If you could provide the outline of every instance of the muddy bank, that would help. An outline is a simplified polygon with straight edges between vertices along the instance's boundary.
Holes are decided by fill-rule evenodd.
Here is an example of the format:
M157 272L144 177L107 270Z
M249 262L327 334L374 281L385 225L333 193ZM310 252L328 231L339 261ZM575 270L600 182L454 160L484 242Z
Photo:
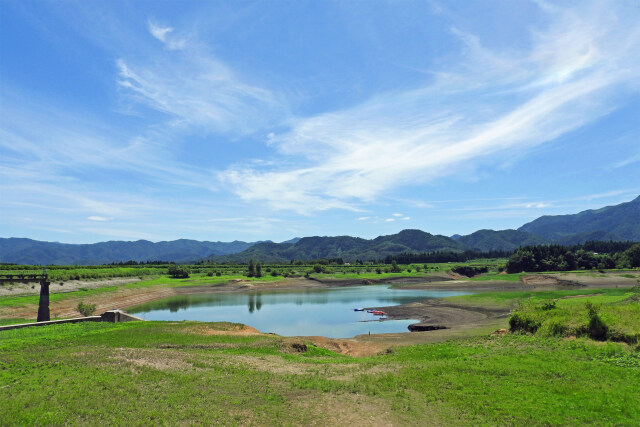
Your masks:
M377 308L387 313L387 318L391 320L396 319L414 319L418 321L413 326L426 330L449 329L464 325L478 325L501 318L507 319L512 307L488 307L476 305L462 305L451 303L441 299L432 299L398 306L379 307Z
M299 289L356 286L379 284L389 284L403 286L421 286L433 283L438 283L442 284L455 280L450 276L444 273L430 276L414 277L396 277L381 279L368 279L350 278L346 279L303 277L289 278L273 282L260 282L238 279L232 280L225 284L218 283L209 285L204 285L184 286L175 289L178 294L191 294L225 292L250 292L256 290L276 290Z

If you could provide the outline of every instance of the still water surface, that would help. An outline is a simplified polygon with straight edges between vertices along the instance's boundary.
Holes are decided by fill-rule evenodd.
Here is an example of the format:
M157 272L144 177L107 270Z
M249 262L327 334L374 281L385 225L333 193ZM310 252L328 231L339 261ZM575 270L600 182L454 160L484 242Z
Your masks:
M225 321L241 323L251 326L263 332L271 332L284 336L305 336L318 335L335 338L344 338L367 333L381 333L408 332L407 327L417 320L391 320L379 321L379 317L365 312L356 312L352 309L359 307L380 307L404 304L427 299L469 294L468 292L391 289L389 285L369 285L365 286L242 293L218 293L176 296L131 308L126 311L148 320L178 321L183 320L208 321Z

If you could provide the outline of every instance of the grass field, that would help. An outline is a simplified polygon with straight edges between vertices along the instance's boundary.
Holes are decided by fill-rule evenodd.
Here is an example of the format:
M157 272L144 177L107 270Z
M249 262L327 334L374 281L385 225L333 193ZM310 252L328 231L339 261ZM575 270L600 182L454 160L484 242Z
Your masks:
M513 313L512 327L524 329L545 336L576 336L587 335L600 339L608 339L636 343L640 342L640 290L636 289L628 290L617 290L600 291L592 295L543 299L534 297L521 302Z
M388 354L359 359L342 356L308 345L306 352L296 352L288 341L272 335L215 335L220 330L235 330L233 324L136 322L121 324L86 323L51 326L2 332L0 351L0 425L124 424L128 425L173 424L341 424L466 424L555 425L559 424L636 425L640 422L640 356L627 345L616 343L596 343L587 339L567 340L523 335L493 336L400 348Z
M170 264L150 265L127 266L117 265L74 266L65 266L55 265L46 267L46 272L52 282L99 279L118 277L133 277L144 278L152 276L161 276L167 273ZM398 265L402 274L411 272L419 275L448 270L456 266L463 266L486 267L491 271L497 271L505 265L507 259L480 259L463 262ZM239 278L247 278L248 268L247 264L197 264L188 266L195 277L214 277L230 279ZM352 275L356 277L369 274L371 278L384 277L391 264L361 264L323 265L327 275ZM262 279L268 280L272 277L282 278L283 274L292 275L302 275L313 272L315 264L263 264ZM44 266L0 264L0 274L41 273L45 270ZM376 272L377 268L382 269L381 275Z

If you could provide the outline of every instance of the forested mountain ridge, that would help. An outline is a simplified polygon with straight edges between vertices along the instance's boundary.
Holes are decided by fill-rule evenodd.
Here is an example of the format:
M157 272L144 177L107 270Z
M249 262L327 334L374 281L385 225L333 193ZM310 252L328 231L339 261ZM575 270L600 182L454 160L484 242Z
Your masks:
M569 240L576 235L586 233L585 240L593 240L593 233L600 232L606 240L621 240L640 241L640 196L634 200L616 205L593 210L587 210L576 214L551 216L546 215L522 226L517 230L531 233L554 242L565 243L579 243Z
M112 241L89 244L69 244L53 242L45 242L22 238L0 238L0 262L23 264L64 265L82 265L103 264L115 262L137 261L138 262L159 260L174 262L189 262L215 254L221 255L243 251L255 243L238 241L228 242L212 242L183 239L153 243L145 240L131 241Z
M404 253L456 252L471 251L481 252L500 251L513 251L524 246L551 244L575 245L589 241L640 241L640 196L632 201L595 210L589 210L573 215L543 216L515 230L480 230L465 236L457 235L450 237L435 235L419 230L404 230L396 234L381 236L371 239L348 236L294 238L281 243L265 242L209 242L183 239L156 243L144 240L132 241L113 241L90 244L68 244L53 242L44 242L22 238L0 238L0 262L26 264L68 264L85 265L132 261L142 262L146 261L193 262L199 260L221 262L245 262L252 258L257 261L268 262L287 262L292 259L309 260L324 258L341 258L346 261L357 260L378 260Z
M265 262L287 262L293 259L304 260L326 258L341 258L346 261L361 260L376 260L404 252L462 251L467 249L464 245L448 237L439 235L432 235L420 230L404 230L396 234L376 237L370 240L348 236L326 237L315 236L303 238L293 244L259 243L242 252L230 255L210 257L206 260L222 262L226 261L245 262L251 258Z
M527 232L515 230L504 230L498 231L483 229L468 235L458 237L457 241L462 243L471 249L486 252L496 250L505 250L512 251L524 246L538 245L548 243L548 240Z

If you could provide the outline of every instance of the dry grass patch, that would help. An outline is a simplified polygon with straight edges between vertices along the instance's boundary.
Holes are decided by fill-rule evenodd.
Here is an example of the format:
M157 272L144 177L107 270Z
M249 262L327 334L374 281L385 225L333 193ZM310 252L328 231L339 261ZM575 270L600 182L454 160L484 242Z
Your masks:
M123 363L136 367L146 367L163 371L191 370L195 367L186 360L189 355L182 352L163 349L143 349L121 348L115 348L107 357L108 360L114 361L119 364Z
M368 426L377 425L392 426L401 425L405 426L413 424L400 418L397 413L393 413L389 404L384 400L369 396L352 393L343 393L338 395L330 394L301 396L291 402L292 410L301 412L311 418L304 424L334 426L338 425L351 426Z
M267 335L252 327L240 324L217 324L213 325L209 324L204 324L182 329L185 333L208 336L213 335Z
M318 347L332 351L341 354L356 357L364 357L371 356L386 352L390 347L390 345L385 343L365 341L359 341L347 339L334 339L317 336L307 337L312 343Z

